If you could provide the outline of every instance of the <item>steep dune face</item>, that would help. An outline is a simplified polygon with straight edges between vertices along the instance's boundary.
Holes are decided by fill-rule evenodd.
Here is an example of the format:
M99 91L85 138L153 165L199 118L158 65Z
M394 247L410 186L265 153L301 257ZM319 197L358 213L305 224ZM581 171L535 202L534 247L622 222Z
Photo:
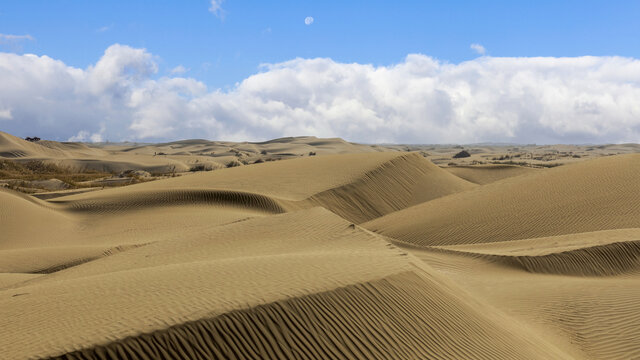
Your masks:
M259 194L228 190L204 190L200 189L149 191L139 190L135 194L112 197L98 196L93 197L85 196L85 200L71 201L66 198L53 200L55 204L66 205L66 210L79 213L92 213L96 214L119 213L155 207L178 206L189 206L206 205L218 207L234 207L269 213L281 213L286 211L279 202L270 197Z
M320 205L353 222L360 223L397 210L445 195L470 189L475 185L451 175L415 153L375 153L365 154L330 155L261 164L245 167L233 168L163 180L95 193L87 193L54 199L54 203L65 204L74 211L114 211L139 208L144 206L206 203L242 207L277 213Z
M630 154L597 159L551 169L538 173L506 179L469 191L433 200L374 220L365 224L366 228L408 243L423 245L445 245L505 241L611 229L640 227L640 171L640 154Z
M285 358L293 354L332 354L338 357L369 358L378 354L392 354L392 358L421 357L450 358L567 358L565 354L536 334L529 333L526 327L512 324L496 309L484 307L460 294L457 288L376 235L359 228L323 209L315 209L248 220L214 228L199 235L157 242L29 280L26 284L0 291L0 346L9 358L60 356L64 358L105 358L115 354L132 358L196 358L263 355Z
M473 184L449 174L417 154L413 153L397 157L385 163L344 185L318 193L309 198L310 201L331 210L344 218L357 223L361 223L401 209L444 196L474 188Z
M480 258L531 272L579 276L610 276L624 274L637 273L640 268L640 229L618 229L532 239L465 245L442 246L435 248L457 254Z

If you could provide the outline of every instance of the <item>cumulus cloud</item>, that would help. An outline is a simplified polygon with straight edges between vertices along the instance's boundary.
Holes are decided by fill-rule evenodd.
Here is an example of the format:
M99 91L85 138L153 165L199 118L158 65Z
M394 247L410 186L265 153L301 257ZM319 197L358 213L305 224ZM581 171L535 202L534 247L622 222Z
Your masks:
M74 142L105 142L101 133L94 133L92 135L89 131L81 130L74 136L70 137L67 141Z
M314 20L314 18L310 16L309 16L304 19L304 23L307 25L309 25L313 24Z
M480 55L484 55L486 54L486 50L485 47L480 44L474 43L470 45L470 48Z
M171 73L172 74L183 74L188 71L188 69L181 65L179 65L175 67L170 71Z
M217 17L224 17L224 11L222 8L222 2L225 0L211 0L210 3L209 11L215 15Z
M534 143L640 142L640 60L620 57L526 58L483 57L458 64L450 64L421 54L410 54L400 63L387 66L337 62L327 58L299 59L267 65L229 90L209 89L199 80L179 76L157 77L157 65L153 56L145 50L116 44L108 48L95 64L84 69L72 67L47 56L0 54L0 109L11 109L11 119L2 121L1 129L19 136L32 136L35 128L41 138L93 141L143 140L152 141L182 138L202 138L236 140L256 140L297 135L336 136L359 142L435 143L508 142Z

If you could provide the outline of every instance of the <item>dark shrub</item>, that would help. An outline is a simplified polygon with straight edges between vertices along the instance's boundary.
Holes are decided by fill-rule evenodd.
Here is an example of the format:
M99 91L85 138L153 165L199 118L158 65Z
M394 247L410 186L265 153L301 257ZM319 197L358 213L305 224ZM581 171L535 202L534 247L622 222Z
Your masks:
M203 171L207 171L207 169L205 165L203 164L197 164L193 166L188 170L192 172Z
M453 158L464 158L472 156L465 150L463 150L453 156Z

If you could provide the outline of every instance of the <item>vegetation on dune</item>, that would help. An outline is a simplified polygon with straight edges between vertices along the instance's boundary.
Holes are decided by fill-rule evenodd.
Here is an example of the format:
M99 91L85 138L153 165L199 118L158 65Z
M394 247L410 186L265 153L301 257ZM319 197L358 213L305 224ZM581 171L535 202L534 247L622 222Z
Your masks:
M233 161L229 161L226 165L227 168L235 167L239 166L243 166L241 165L243 164L236 160L231 160Z
M55 178L74 186L79 182L93 180L107 176L111 176L111 174L92 170L79 171L38 160L31 160L27 162L21 162L9 160L0 160L0 179L12 179L25 181L44 180Z
M462 150L453 156L453 158L464 158L472 156L470 154L470 153L465 150Z
M213 170L213 167L209 164L195 164L188 170L191 172L205 171L209 171Z
M120 186L132 184L145 181L153 180L148 173L144 176L145 171L135 170L124 171L119 175L112 173L104 172L93 170L83 170L79 171L75 169L58 165L40 160L32 160L24 162L9 160L0 160L0 179L8 188L27 193L39 192L43 190L47 190L48 186L36 182L40 181L56 179L62 181L68 189L76 188L114 186ZM110 180L117 177L129 181L105 181L105 179Z

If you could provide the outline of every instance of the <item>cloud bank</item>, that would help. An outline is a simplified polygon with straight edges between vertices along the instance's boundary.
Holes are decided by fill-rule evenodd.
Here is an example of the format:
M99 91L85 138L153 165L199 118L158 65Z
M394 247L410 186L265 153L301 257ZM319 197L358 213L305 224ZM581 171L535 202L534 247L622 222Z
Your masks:
M46 56L0 53L0 130L20 136L37 136L49 139L95 141L145 140L149 141L197 138L236 140L261 140L283 136L312 135L323 137L340 137L360 142L432 143L506 142L533 143L640 142L640 59L616 57L536 58L507 58L483 57L458 64L449 64L424 55L411 54L398 64L383 66L337 62L327 58L297 59L275 64L263 65L257 73L243 80L230 90L211 89L196 79L177 76L159 77L155 57L145 50L116 44L109 47L95 64L84 69L72 67Z

